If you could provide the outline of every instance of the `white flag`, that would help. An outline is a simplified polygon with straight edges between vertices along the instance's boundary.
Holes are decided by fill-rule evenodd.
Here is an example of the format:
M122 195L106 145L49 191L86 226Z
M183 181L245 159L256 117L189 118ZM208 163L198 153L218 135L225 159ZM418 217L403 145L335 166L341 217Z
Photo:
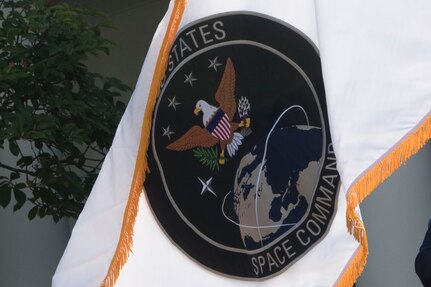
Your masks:
M362 244L363 250L367 251L367 240L364 226L359 214L354 208L381 183L423 146L431 138L431 38L428 31L431 24L431 3L427 1L380 1L373 3L356 3L336 0L334 1L316 1L317 23L320 47L333 143L337 158L338 169L345 187L348 204L347 221L349 229Z
M431 39L423 36L431 21L429 15L431 5L418 0L408 4L395 3L383 9L383 4L352 4L339 1L249 0L245 1L173 0L153 39L134 93L117 131L113 144L89 199L79 218L53 280L53 287L87 286L233 286L351 286L363 269L368 251L365 232L356 205L429 139L431 127ZM406 13L417 14L416 21L394 21ZM347 232L346 223L360 244Z

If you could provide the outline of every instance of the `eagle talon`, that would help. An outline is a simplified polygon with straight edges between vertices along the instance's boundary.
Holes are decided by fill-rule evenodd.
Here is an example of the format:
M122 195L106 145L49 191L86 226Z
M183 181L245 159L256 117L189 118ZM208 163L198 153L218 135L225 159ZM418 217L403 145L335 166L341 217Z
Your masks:
M249 117L247 118L246 119L241 121L238 126L240 127L244 127L249 128L250 126L251 120Z
M224 149L223 149L220 154L219 163L220 165L224 165L225 164L225 160Z

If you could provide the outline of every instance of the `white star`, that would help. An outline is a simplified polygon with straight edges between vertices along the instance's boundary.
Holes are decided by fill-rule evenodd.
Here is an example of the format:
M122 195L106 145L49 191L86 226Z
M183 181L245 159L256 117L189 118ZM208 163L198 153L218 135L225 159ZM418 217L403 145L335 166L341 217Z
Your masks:
M181 104L180 102L176 101L176 96L175 96L171 99L168 98L169 103L168 106L168 107L172 107L176 112L176 106Z
M218 66L222 66L222 64L218 62L217 63L218 57L215 57L213 60L209 59L208 59L210 63L210 66L209 64L208 69L214 68L214 69L217 73L217 68Z
M185 83L189 83L192 87L193 85L193 81L197 81L197 79L193 77L193 75L191 71L190 74L186 75L188 74L184 74L184 75L186 78L184 82Z
M161 127L163 128L163 136L167 136L169 140L171 139L171 135L176 133L172 131L171 130L170 125L169 125L165 128Z
M204 181L198 177L198 178L202 185L201 195L205 193L207 191L208 191L213 194L213 195L217 197L217 196L213 190L211 186L212 179L213 179L212 177L206 181Z

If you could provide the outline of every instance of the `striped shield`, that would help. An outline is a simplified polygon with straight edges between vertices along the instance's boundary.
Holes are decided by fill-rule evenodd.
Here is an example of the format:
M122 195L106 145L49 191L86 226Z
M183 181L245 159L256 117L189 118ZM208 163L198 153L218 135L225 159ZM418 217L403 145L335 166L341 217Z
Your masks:
M230 120L228 116L222 109L218 109L208 124L206 128L212 135L224 141L229 139L231 134L231 125Z

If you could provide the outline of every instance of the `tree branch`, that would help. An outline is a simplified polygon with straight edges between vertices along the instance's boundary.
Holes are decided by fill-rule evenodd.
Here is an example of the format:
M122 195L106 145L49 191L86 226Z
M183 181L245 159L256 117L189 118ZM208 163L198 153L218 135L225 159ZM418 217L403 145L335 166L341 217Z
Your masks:
M103 161L103 159L99 159L89 158L85 158L86 161L91 161L98 162Z
M28 174L34 176L38 175L34 172L26 170L16 168L6 165L5 165L0 162L0 167L7 169L11 171L14 171L15 172Z
M107 155L103 152L93 147L90 147L90 149L104 156L105 156Z

